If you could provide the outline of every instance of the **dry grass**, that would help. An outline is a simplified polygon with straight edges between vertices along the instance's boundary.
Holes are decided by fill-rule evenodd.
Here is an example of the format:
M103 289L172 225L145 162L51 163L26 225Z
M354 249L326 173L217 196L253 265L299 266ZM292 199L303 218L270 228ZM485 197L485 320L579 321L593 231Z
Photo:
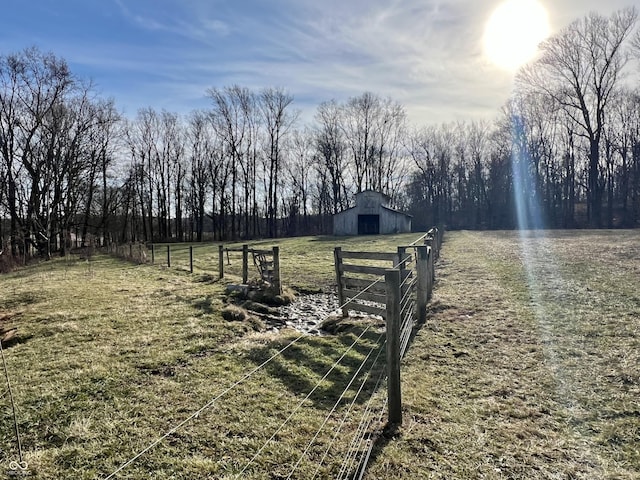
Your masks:
M421 234L412 233L395 235L362 237L341 237L323 236L301 237L286 239L252 241L247 243L250 248L269 250L275 245L280 245L282 283L303 291L318 291L330 285L335 285L334 255L333 248L339 246L346 250L395 252L398 245L406 245L418 238ZM194 244L193 249L193 265L195 274L217 278L219 261L218 244ZM225 278L237 281L242 278L242 252L225 251L224 258ZM189 272L189 244L184 244L170 244L172 269ZM155 261L157 265L166 265L167 255L167 244L157 244L156 248ZM258 272L249 256L249 278L257 277ZM227 243L224 248L241 249L242 243Z
M102 479L135 454L201 408L298 336L297 331L285 330L275 335L271 330L257 332L262 322L240 315L224 320L224 282L215 281L217 266L191 274L183 267L168 269L160 265L133 265L101 255L87 261L79 258L57 259L28 267L0 277L2 292L0 312L4 324L18 327L16 339L6 351L9 373L13 381L23 446L32 479ZM299 457L374 342L374 331L367 333L341 364L295 412L295 408L365 327L354 325L334 337L304 337L279 357L174 433L122 471L115 478L148 479L232 478L248 465L243 478L270 478L288 473ZM322 248L310 247L316 239L296 239L282 242L285 283L300 288L325 288L333 281L332 242L321 240ZM8 472L9 461L18 459L9 399L4 386L0 391L0 478ZM309 477L318 465L338 418L329 421L325 431L297 467L299 478ZM340 464L345 442L339 439L322 466L321 475L331 477ZM377 248L385 249L397 238L379 237ZM278 432L273 442L266 442L290 415L292 420ZM252 463L251 458L266 443L265 451ZM217 247L213 244L206 252L217 258ZM296 251L316 252L296 258Z
M448 234L438 269L438 283L427 324L418 333L403 364L404 426L377 442L367 478L515 479L640 478L639 340L640 240L636 232L552 232L549 240L531 239L528 256L523 255L516 233L455 233ZM177 245L172 269L151 265L136 266L99 255L90 261L55 260L0 276L0 326L18 326L16 339L6 351L31 479L101 479L298 337L291 329L275 334L249 318L223 319L224 285L217 281L217 245L201 248L193 276ZM276 431L274 439L240 477L253 479L286 478L351 377L380 336L380 326L356 320L327 337L303 337L259 371L118 474L117 479L156 479L235 478ZM359 239L305 238L280 241L284 283L299 290L314 290L333 285L333 246L356 250L393 251L396 245L411 242L416 235ZM0 387L0 479L17 456L9 402L4 387ZM341 406L302 460L293 478L311 478L345 410ZM359 402L316 478L335 478L364 404ZM358 335L364 334L329 378L320 379ZM236 281L241 267L232 260L230 279ZM533 267L528 273L522 264L525 256ZM317 391L301 402L319 381Z
M521 245L517 232L478 233L464 232L448 234L438 271L439 281L427 324L417 336L403 365L405 424L393 440L379 446L367 478L518 479L640 479L640 239L637 232L621 232L548 232L545 238L526 238Z

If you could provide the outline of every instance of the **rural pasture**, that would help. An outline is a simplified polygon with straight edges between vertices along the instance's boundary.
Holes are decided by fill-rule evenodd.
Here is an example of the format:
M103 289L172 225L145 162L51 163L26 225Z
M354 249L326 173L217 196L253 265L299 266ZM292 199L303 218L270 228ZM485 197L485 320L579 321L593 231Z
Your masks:
M385 391L373 381L381 367L373 361L384 337L380 322L355 316L325 336L302 335L291 329L273 330L260 319L225 320L221 313L225 305L224 283L238 281L239 265L233 261L223 281L217 281L217 245L194 247L195 273L189 274L188 247L173 246L172 268L165 268L158 252L155 265L134 265L98 253L89 259L73 256L32 265L0 277L0 328L17 327L17 336L3 349L15 401L23 453L30 479L352 478L344 465L366 409L381 410ZM640 470L640 236L637 231L552 231L521 236L516 232L447 232L436 269L437 283L425 323L417 332L402 363L403 423L398 429L381 431L373 447L365 479L601 479L638 479ZM329 290L334 283L333 246L368 251L394 251L397 245L410 243L418 234L359 238L309 237L279 240L283 284L303 292ZM0 391L0 476L9 475L9 462L18 459L11 404L3 373ZM357 396L350 382L361 366L372 375L361 382L363 396Z

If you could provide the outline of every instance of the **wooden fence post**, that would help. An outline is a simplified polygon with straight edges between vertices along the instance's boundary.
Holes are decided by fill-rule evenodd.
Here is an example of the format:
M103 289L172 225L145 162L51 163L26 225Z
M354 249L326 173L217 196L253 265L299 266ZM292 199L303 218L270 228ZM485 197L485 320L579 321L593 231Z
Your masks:
M223 279L224 277L224 249L222 244L220 244L218 249L219 251L219 279Z
M430 248L429 257L429 265L431 276L431 283L430 290L432 291L436 279L435 272L435 260L436 258L435 253L433 248Z
M280 265L279 250L279 246L273 246L273 286L280 295L282 292L282 288L280 274Z
M242 283L247 285L248 281L248 246L247 244L243 244L242 249Z
M154 264L155 262L155 244L152 244L151 247L151 263Z
M429 256L428 247L424 246L417 246L417 253L416 265L417 275L417 296L416 300L418 316L418 323L421 324L426 321L426 308L430 293L429 288L430 275L429 270Z
M432 299L432 295L434 283L434 253L431 247L427 247L428 255L428 300Z
M342 261L341 247L334 247L334 262L336 274L337 290L339 305L342 306L342 316L347 318L348 314L348 309L344 306L345 300L343 288L342 275L341 269Z
M434 264L435 250L435 246L434 248L435 241L433 237L432 237L425 239L425 243L429 248L430 253L429 257L429 266L431 274L431 281L432 285L435 280Z
M129 243L129 259L133 259L133 243Z
M400 335L401 310L400 306L401 298L400 287L401 281L400 270L396 269L390 269L385 271L386 292L387 296L386 303L386 352L387 368L388 418L389 424L402 425L401 385L400 374L400 360L401 356Z
M191 244L189 247L189 251L190 269L190 273L193 273L193 247Z
M171 252L170 245L167 245L167 267L170 268L171 266Z

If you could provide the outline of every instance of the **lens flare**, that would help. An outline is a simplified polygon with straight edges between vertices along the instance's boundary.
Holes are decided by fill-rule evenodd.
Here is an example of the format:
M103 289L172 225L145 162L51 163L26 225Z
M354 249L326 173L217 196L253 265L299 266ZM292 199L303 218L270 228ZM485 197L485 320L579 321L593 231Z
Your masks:
M511 161L515 202L519 231L530 230L540 233L546 226L542 209L540 194L534 172L534 167L527 149L525 140L524 123L521 117L515 115L512 119L513 152Z

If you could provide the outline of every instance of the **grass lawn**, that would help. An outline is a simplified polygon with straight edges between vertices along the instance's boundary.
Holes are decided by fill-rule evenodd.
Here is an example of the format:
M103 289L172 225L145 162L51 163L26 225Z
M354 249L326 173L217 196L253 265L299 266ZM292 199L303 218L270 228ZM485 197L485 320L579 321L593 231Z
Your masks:
M437 270L439 279L426 325L418 334L408 352L402 369L404 425L398 434L380 443L366 478L505 479L640 479L640 235L638 231L551 231L542 238L519 239L517 232L455 232L446 234L442 257Z
M55 259L0 277L0 327L17 326L18 338L4 350L15 399L24 453L31 479L104 479L156 440L163 440L111 477L119 479L284 478L337 478L360 419L370 404L379 409L384 401L384 388L374 389L378 365L372 361L381 343L382 330L375 322L353 320L338 335L300 337L294 330L260 330L259 323L223 320L224 282L217 281L217 245L194 246L194 274L189 274L188 247L174 245L171 270L162 266L162 245L156 250L156 265L133 265L108 257ZM437 269L438 280L426 325L416 335L402 366L404 422L401 428L378 438L365 478L640 479L640 234L632 231L549 232L546 239L528 238L523 249L516 232L448 232ZM390 251L417 238L417 234L386 237L349 238L313 237L279 240L283 283L303 290L317 290L334 284L333 246L354 250ZM0 479L18 457L8 391L0 386ZM356 397L357 385L348 383L362 363L372 370L362 387L366 395ZM237 281L242 269L236 256L225 266L229 281ZM344 390L348 392L332 416L327 416ZM292 345L256 371L258 367L296 339Z

